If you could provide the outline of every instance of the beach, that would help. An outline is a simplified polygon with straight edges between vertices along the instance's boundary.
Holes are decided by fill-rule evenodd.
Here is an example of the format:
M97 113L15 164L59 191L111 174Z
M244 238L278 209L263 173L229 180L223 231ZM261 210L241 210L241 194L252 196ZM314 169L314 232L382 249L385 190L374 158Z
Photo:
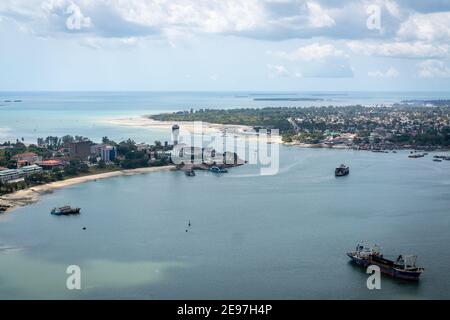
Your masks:
M194 127L194 122L190 121L160 121L154 120L145 115L141 116L124 118L110 118L102 120L99 122L106 124L117 126L131 127L138 128L143 128L162 131L170 133L173 125L180 125L180 135L192 134L196 133L211 136L223 136L224 132L235 137L249 140L254 139L258 139L258 136L253 127L244 125L221 124L202 122L202 128L200 132L198 132L199 128ZM269 142L283 144L281 136L271 136Z
M128 176L132 175L156 172L172 170L176 167L168 164L168 166L139 168L135 169L115 171L66 179L67 180L58 181L47 184L36 186L26 189L17 191L13 193L0 196L0 205L4 205L9 206L8 212L16 208L32 204L39 201L41 195L52 192L54 190L74 185L97 180L120 176Z

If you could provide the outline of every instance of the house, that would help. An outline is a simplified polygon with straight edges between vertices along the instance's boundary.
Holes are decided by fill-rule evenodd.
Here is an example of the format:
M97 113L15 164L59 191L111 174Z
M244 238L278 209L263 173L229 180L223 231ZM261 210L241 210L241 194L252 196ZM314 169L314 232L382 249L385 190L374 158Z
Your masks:
M13 160L17 162L17 164L18 168L23 166L30 165L42 160L42 157L38 156L36 153L30 152L24 152L26 153L21 153L16 155L12 157Z
M43 170L48 171L46 170L60 169L64 168L65 164L64 161L57 159L47 159L49 160L45 160L35 163L39 166L42 167Z

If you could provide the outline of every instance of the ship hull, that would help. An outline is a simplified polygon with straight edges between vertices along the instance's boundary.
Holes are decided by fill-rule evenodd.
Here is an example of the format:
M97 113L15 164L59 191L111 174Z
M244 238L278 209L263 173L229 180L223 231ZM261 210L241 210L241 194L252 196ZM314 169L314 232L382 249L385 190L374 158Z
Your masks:
M421 268L417 271L401 270L394 267L388 266L378 262L368 259L363 258L356 256L351 253L347 253L347 255L351 260L355 264L360 266L366 268L371 265L375 265L379 267L381 272L392 277L405 280L414 281L418 281L420 276L423 271Z

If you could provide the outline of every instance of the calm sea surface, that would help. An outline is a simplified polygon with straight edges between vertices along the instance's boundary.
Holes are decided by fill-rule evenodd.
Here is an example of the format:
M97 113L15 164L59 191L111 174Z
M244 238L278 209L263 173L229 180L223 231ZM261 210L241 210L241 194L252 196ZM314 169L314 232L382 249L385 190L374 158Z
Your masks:
M228 174L219 176L201 171L191 179L180 172L165 172L114 178L68 187L42 197L41 201L0 217L0 299L61 298L65 299L102 298L188 299L205 298L272 298L279 299L318 298L411 299L450 298L450 274L446 271L450 265L450 161L436 163L430 160L433 154L421 159L408 159L407 152L384 154L343 150L316 150L281 146L280 151L280 172L273 176L258 176L258 167L251 165L232 169ZM2 133L11 137L20 132L31 141L41 134L80 134L94 138L107 135L113 138L130 137L138 141L152 141L156 138L169 139L168 133L101 125L95 122L103 117L142 114L199 107L222 107L253 106L255 102L229 94L163 94L158 98L143 94L27 94L2 94L2 99L24 99L22 103L0 107L0 128L6 128ZM386 254L415 253L426 270L420 283L407 283L382 276L382 290L369 291L366 287L367 276L364 271L349 264L344 253L353 249L360 240L379 243ZM66 267L77 264L82 270L82 290L66 290ZM68 203L82 207L82 214L74 217L59 217L48 214L51 208ZM334 168L341 163L351 165L351 175L338 179L334 177ZM193 225L186 231L189 219Z

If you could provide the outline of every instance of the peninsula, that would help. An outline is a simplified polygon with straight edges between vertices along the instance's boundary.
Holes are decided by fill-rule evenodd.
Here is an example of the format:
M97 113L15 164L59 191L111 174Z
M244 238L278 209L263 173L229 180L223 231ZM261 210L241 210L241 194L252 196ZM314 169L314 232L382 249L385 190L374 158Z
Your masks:
M390 107L386 106L371 107L358 105L342 107L329 106L317 107L285 107L254 109L202 109L152 115L148 118L160 121L201 121L218 124L249 126L257 131L261 129L278 129L284 143L291 144L303 144L326 147L343 147L367 150L396 149L419 149L430 150L450 148L450 103L446 104L442 102L438 104L422 106L418 105L398 104Z

